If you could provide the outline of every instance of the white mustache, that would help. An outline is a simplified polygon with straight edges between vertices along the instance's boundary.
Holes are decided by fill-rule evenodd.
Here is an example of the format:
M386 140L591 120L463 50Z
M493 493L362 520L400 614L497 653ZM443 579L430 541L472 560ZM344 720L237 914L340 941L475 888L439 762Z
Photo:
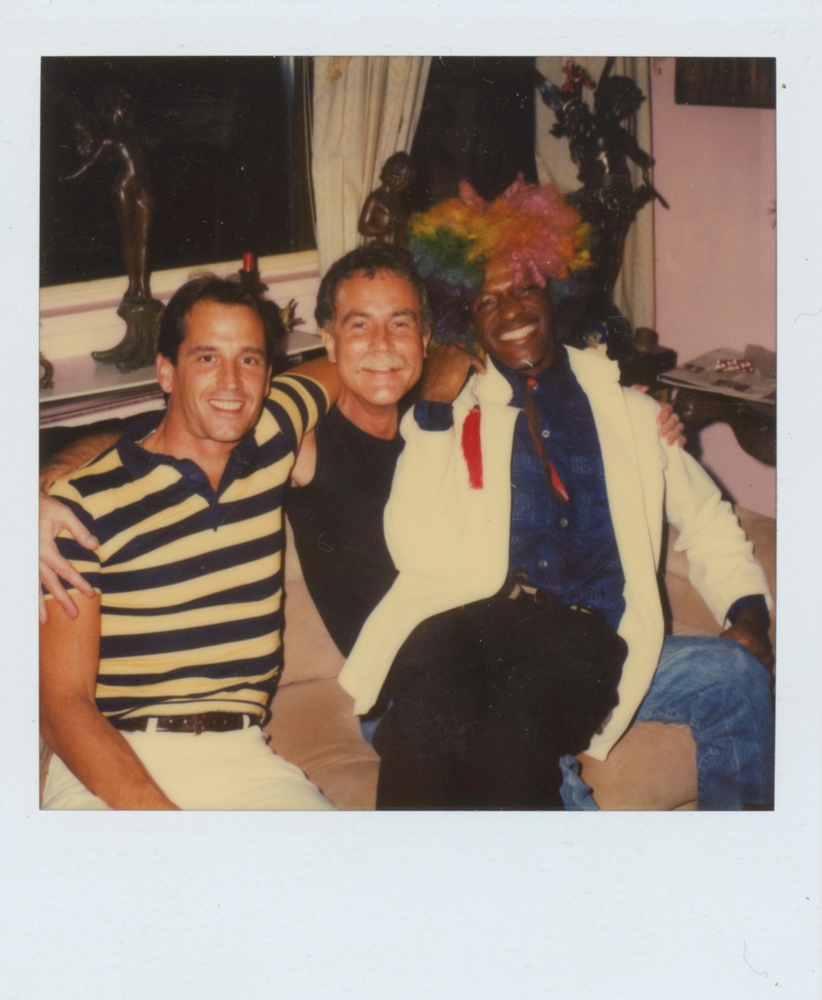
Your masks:
M360 359L357 365L357 372L366 369L376 371L384 371L401 369L405 367L405 360L398 354L391 352L369 354Z

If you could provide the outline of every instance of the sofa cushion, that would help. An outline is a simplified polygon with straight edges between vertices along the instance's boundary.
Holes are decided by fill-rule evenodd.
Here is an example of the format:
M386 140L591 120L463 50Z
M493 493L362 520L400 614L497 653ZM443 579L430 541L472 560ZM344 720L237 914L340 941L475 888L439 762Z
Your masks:
M305 681L336 678L341 670L344 660L324 625L304 581L290 526L286 520L285 589L284 667L278 690L291 684Z
M341 809L375 809L379 758L376 752L362 737L358 720L353 713L353 700L340 686L335 678L291 682L279 690L271 704L271 716L265 728L271 739L271 746L281 756L300 767L330 800Z
M272 705L272 717L267 728L277 751L300 766L340 808L369 809L375 804L379 757L360 735L351 702L335 680L344 659L328 635L306 589L289 527L285 572L286 594L285 667L280 689ZM581 774L592 788L595 800L602 809L690 809L696 807L696 749L688 728L649 722L632 726L604 763L580 754ZM689 581L686 556L672 549L677 532L672 529L668 542L665 583L673 616L673 631L679 634L718 634L719 626ZM740 508L737 512L774 589L775 585L775 527L774 520Z

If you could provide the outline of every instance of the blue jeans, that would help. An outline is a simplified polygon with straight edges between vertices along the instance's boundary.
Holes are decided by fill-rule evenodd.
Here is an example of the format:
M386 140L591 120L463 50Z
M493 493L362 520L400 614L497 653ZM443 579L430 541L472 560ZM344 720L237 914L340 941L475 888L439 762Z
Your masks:
M689 726L696 746L699 808L705 810L736 810L747 806L772 807L774 780L774 721L769 672L749 650L733 641L704 637L671 636L665 639L660 661L651 686L636 715L636 721L655 721ZM560 762L564 777L561 793L566 810L598 809L589 788L579 776L579 764L574 758L567 754Z

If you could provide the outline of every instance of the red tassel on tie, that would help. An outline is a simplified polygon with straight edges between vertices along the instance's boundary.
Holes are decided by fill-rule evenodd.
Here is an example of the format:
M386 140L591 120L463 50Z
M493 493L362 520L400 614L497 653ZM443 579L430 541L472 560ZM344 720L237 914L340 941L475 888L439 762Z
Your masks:
M539 387L537 380L531 377L526 380L526 390L523 407L529 429L536 452L541 462L548 490L557 502L564 503L569 501L569 496L565 487L556 470L550 460L542 435L541 423L534 399L533 394Z
M475 406L468 414L463 424L461 442L462 450L466 461L468 472L470 489L482 489L483 483L482 454L480 436L480 423L481 415L479 407Z

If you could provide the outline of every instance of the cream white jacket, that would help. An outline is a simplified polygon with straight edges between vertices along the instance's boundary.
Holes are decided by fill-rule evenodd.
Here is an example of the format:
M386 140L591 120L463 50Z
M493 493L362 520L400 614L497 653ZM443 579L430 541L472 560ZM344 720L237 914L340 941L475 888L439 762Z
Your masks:
M421 431L410 411L400 425L405 442L385 514L386 541L400 575L367 621L340 675L340 684L355 698L355 712L362 715L374 704L396 653L415 626L434 614L495 594L503 584L508 571L511 493L510 474L514 424L520 410L509 405L512 388L490 362L486 376L473 376L453 405L454 426L446 431ZM743 596L762 593L771 604L767 580L729 504L723 501L713 481L691 457L660 439L656 419L658 404L644 395L619 386L617 364L596 353L567 348L572 370L590 401L602 451L608 499L625 580L626 609L618 629L629 649L619 689L620 701L603 733L594 737L587 753L602 760L628 727L651 682L662 646L664 625L657 576L663 532L663 515L681 531L676 546L687 553L690 578L721 625L732 602ZM471 489L460 443L463 421L475 404L481 407L482 489Z

